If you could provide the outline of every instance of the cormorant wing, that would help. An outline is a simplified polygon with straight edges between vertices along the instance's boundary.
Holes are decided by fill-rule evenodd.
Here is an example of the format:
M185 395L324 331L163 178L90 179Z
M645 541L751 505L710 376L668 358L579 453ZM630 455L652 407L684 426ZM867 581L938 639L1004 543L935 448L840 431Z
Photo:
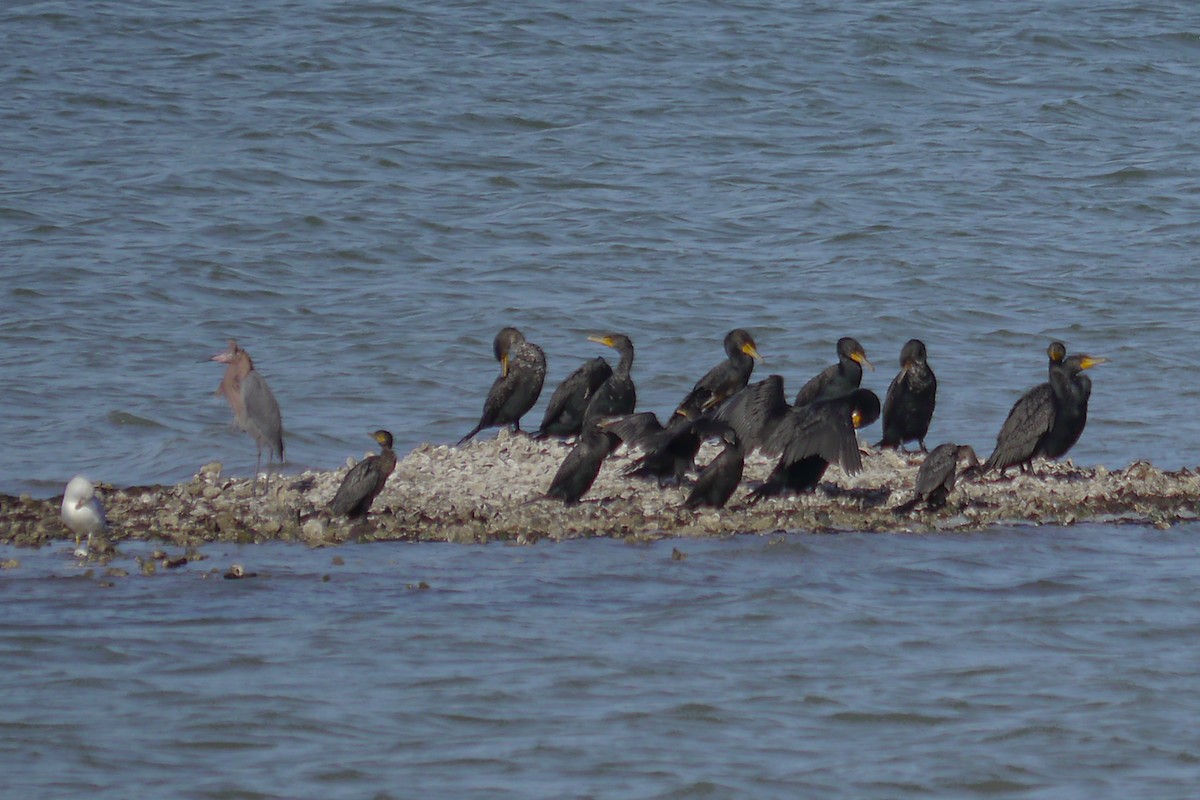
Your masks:
M771 375L766 379L747 386L721 405L714 416L715 420L724 422L733 428L746 451L764 447L771 430L790 408L784 396L783 381L781 375Z
M579 367L558 385L552 395L545 411L540 429L544 429L559 419L568 404L573 398L581 395L585 396L588 392L588 368L586 364Z
M797 395L794 405L799 406L807 405L819 399L826 387L836 378L838 371L838 364L827 367L804 384Z
M987 463L988 468L1002 468L1027 461L1033 457L1038 441L1053 428L1056 414L1053 392L1050 383L1042 383L1029 390L1012 407L997 437L997 444Z
M848 475L860 471L862 465L850 406L843 398L790 409L775 427L764 449L769 453L780 453L782 463L793 464L807 457L816 455L831 463L837 463Z
M497 417L500 411L517 390L519 386L517 375L511 367L506 375L497 376L492 385L485 400L483 413L478 426L475 432L491 426Z
M918 472L915 485L915 494L919 497L926 497L938 487L943 485L955 474L958 456L958 447L954 442L942 444L936 447L927 455Z
M913 367L906 365L898 372L889 385L882 408L882 416L884 420L890 420L896 404L908 390L906 379Z
M711 369L699 380L678 407L679 411L691 416L700 414L720 404L742 387L738 386L739 371L736 365L730 361L724 361Z
M665 430L653 412L639 412L630 414L602 424L604 430L617 436L627 447L646 446L659 434Z
M352 467L343 480L330 506L330 510L334 515L341 516L346 515L366 497L377 485L379 470L379 458L375 456L369 456Z

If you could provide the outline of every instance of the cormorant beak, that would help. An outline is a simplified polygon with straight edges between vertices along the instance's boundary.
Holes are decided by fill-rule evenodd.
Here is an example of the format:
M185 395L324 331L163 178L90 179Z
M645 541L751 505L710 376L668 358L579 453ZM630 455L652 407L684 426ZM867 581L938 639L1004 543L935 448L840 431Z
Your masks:
M1082 369L1088 369L1099 364L1107 363L1108 359L1104 357L1085 356L1082 357L1080 365Z
M863 420L863 416L861 412L857 410L854 410L851 415L852 424L855 429L859 429L861 427Z
M501 377L507 377L509 360L508 362L508 354L504 353L501 357L500 361L501 365Z
M764 362L764 358L759 353L753 343L749 342L743 345L741 349L745 354L750 356L761 363Z
M851 354L851 359L874 371L874 367L867 359L864 352L859 352Z
M220 363L229 363L232 361L233 355L230 351L223 351L213 356L207 360Z
M592 342L599 343L606 346L613 347L613 341L611 336L588 336L587 340Z

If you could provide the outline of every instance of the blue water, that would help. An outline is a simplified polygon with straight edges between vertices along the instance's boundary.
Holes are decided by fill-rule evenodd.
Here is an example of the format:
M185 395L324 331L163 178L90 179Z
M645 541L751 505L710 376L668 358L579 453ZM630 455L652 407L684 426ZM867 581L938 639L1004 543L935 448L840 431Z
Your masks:
M214 393L222 370L206 360L234 336L251 352L282 406L290 470L336 467L371 446L367 432L388 427L402 451L423 442L452 442L473 426L494 373L491 336L513 323L548 352L551 386L598 350L585 335L618 330L633 337L641 408L666 411L720 355L721 336L745 326L791 389L832 360L837 337L855 335L879 368L865 383L882 394L906 339L923 338L942 387L929 444L954 439L986 453L1012 401L1044 375L1048 341L1111 359L1095 371L1089 427L1072 454L1079 464L1195 466L1200 228L1200 21L1190 3L714 2L611 4L196 2L13 2L0 7L0 435L0 492L53 496L78 471L112 484L176 483L213 459L246 476L256 453ZM7 794L22 797L606 797L851 796L1192 797L1197 780L1193 527L996 528L976 535L755 538L639 546L590 541L529 549L381 546L312 552L284 546L222 551L177 573L87 578L61 548L15 553L22 565L1 572L0 673L6 675L0 742ZM199 576L236 559L261 575L243 583Z
M1 415L7 447L0 457L0 490L52 495L76 471L119 484L181 481L215 458L237 475L251 472L255 450L213 394L221 369L204 361L234 335L252 354L282 405L291 468L331 468L370 447L367 431L391 428L402 450L424 441L453 442L473 425L496 369L489 343L498 327L514 323L548 351L551 385L599 350L587 333L624 330L639 347L635 373L644 409L667 410L720 355L720 337L735 325L753 330L768 363L794 387L831 360L838 336L856 335L880 368L866 382L882 393L906 338L923 337L943 387L931 437L988 447L1013 399L1044 376L1044 348L1052 337L1113 360L1095 373L1092 426L1074 454L1081 463L1120 466L1141 457L1170 468L1194 463L1196 335L1197 282L1190 279L1200 217L1196 19L1183 1L1123 7L1091 3L664 3L562 10L558 4L325 4L308 2L104 4L12 3L0 11L1 75L9 89L0 100L0 233L6 277L0 323Z
M205 547L209 559L147 577L85 577L58 552L17 552L23 563L0 580L0 670L7 688L0 737L8 794L15 797L460 797L487 798L635 797L1191 797L1200 774L1200 753L1194 733L1198 696L1195 530L1078 526L1049 535L1040 529L918 536L855 534L667 541L638 546L606 540L520 547L382 544L316 551L291 546ZM238 582L219 578L236 561L258 576Z

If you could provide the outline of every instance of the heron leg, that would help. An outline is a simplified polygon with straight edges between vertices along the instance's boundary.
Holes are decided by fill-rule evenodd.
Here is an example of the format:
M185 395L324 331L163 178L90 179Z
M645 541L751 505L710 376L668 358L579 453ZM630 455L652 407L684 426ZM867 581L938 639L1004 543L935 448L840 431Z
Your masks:
M253 479L252 488L252 496L257 493L257 484L259 472L261 468L261 444L258 444L257 449L256 468Z

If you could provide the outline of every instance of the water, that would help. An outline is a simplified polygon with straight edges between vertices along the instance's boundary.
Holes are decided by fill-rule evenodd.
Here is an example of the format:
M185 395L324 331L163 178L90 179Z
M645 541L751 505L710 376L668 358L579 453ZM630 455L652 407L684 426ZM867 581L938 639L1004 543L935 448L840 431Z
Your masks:
M246 475L255 453L213 393L221 370L202 361L237 336L271 383L284 411L290 468L331 468L371 447L369 430L391 428L400 447L455 440L474 424L495 371L489 341L502 324L516 324L548 351L551 384L601 349L586 334L621 329L635 339L641 406L666 411L720 355L721 336L745 325L792 389L832 359L836 338L854 334L880 368L867 383L882 393L906 338L923 337L943 388L930 439L967 441L985 452L1015 397L1043 377L1048 340L1114 359L1095 373L1092 427L1075 452L1080 463L1119 467L1141 457L1170 468L1194 463L1196 390L1183 377L1195 366L1197 283L1188 279L1200 232L1195 19L1184 1L1119 7L1076 3L665 3L563 10L559 5L261 2L250 7L170 2L150 4L15 3L0 11L5 96L0 99L0 242L6 279L0 316L3 438L0 491L53 495L76 471L119 484L181 481L212 459Z
M904 340L924 338L942 386L929 444L955 439L986 453L1012 401L1044 375L1048 340L1112 359L1096 370L1089 428L1072 454L1081 464L1195 465L1198 285L1190 276L1200 236L1198 25L1191 3L709 2L603 3L161 3L7 3L0 11L0 266L0 491L55 495L76 471L119 485L182 481L210 459L248 475L255 451L214 393L221 368L204 362L234 335L252 354L283 406L290 470L334 467L371 446L367 432L386 426L402 451L421 442L453 442L474 424L495 371L489 344L499 326L515 323L548 352L551 384L599 350L585 335L615 329L633 337L641 407L668 410L719 357L723 333L744 325L791 390L832 359L836 338L854 334L880 368L866 384L883 393ZM588 796L1003 795L1054 797L1190 796L1196 781L1192 529L1075 527L936 537L848 536L681 543L689 559L671 563L669 547L587 542L539 548L344 547L345 567L328 554L281 547L212 554L253 564L263 577L242 583L199 579L203 564L156 578L82 579L63 552L19 553L23 566L4 573L2 757L18 796Z
M1194 723L1200 674L1194 655L1200 617L1194 603L1196 530L1077 526L1049 535L1039 528L922 537L859 534L669 541L633 546L605 539L529 547L382 544L313 551L292 546L208 547L210 559L146 578L85 579L59 552L17 553L25 562L1 581L0 665L9 698L0 726L0 750L12 796L135 796L214 797L861 797L1191 797L1200 769ZM204 573L238 560L259 576L232 582Z

